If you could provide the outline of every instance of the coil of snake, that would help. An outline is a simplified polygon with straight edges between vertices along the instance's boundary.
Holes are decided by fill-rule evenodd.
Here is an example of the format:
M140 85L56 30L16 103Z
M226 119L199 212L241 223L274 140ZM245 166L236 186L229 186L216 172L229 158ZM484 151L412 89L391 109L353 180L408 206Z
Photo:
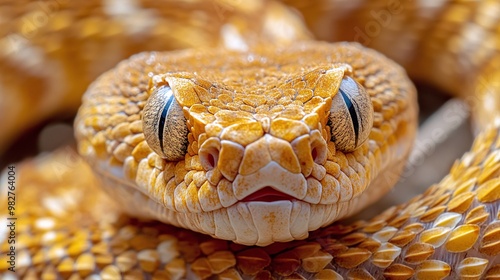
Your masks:
M500 187L499 130L495 112L499 87L494 83L500 72L495 67L500 61L498 46L469 67L451 73L458 76L476 69L463 84L433 78L440 70L423 69L407 60L408 71L464 95L471 92L489 102L473 107L479 133L472 148L452 168L449 175L421 195L400 206L392 207L368 222L361 221L348 225L330 224L357 211L381 197L395 182L389 174L400 174L411 147L417 124L416 91L402 67L380 54L355 43L326 43L310 41L285 46L257 45L244 50L230 50L222 48L202 48L163 53L149 52L135 55L99 77L86 92L75 122L78 151L91 165L94 172L102 181L102 188L132 217L123 218L91 185L79 201L78 211L71 212L71 226L48 232L36 239L28 233L19 240L27 249L22 258L24 277L54 279L106 278L187 279L195 278L236 279L411 279L500 279ZM57 228L52 219L34 219L29 227L45 229ZM453 56L463 54L456 48Z

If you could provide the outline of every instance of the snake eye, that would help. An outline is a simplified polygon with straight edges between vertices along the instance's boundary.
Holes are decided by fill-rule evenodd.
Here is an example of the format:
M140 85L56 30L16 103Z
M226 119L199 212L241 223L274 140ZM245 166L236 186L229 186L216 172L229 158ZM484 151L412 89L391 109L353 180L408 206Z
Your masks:
M329 121L331 129L331 139L335 144L337 149L347 152L353 151L366 141L370 133L371 128L373 124L373 110L372 103L368 94L361 85L356 82L352 77L345 76L342 81L338 93L333 97L330 112Z
M169 161L178 161L183 159L187 150L188 139L187 141L188 130L185 118L181 107L175 98L171 88L168 86L162 86L152 93L147 102L143 111L143 129L146 140L149 146L159 155Z

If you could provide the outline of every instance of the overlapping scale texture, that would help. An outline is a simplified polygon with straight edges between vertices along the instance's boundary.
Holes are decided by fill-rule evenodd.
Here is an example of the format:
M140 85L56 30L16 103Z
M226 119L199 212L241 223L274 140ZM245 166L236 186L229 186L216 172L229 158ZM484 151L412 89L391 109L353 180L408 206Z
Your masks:
M26 277L63 277L74 279L81 277L122 278L152 277L157 278L184 279L189 275L200 278L237 279L253 278L344 279L348 277L400 279L443 279L447 278L480 279L493 279L500 274L500 265L495 261L500 253L498 233L500 226L498 214L498 200L491 201L474 197L470 205L458 213L447 208L433 220L421 221L428 210L416 211L414 209L431 209L437 205L446 205L465 190L459 187L471 176L469 171L480 167L480 173L490 172L483 167L488 161L488 156L479 159L474 156L479 148L497 143L500 138L495 127L485 132L469 153L455 163L449 176L428 190L424 197L420 196L405 204L391 208L369 221L360 221L350 224L335 224L313 232L306 240L277 243L264 247L244 246L156 222L133 218L123 214L97 187L88 167L68 150L18 166L18 171L23 174L18 183L25 186L18 191L22 197L18 219L25 222L18 232L18 253L17 274ZM482 184L476 183L465 189L475 194L482 188ZM0 270L7 274L6 254L1 255ZM1 252L7 252L7 243L2 243ZM478 215L480 219L465 219ZM74 219L77 214L83 219Z

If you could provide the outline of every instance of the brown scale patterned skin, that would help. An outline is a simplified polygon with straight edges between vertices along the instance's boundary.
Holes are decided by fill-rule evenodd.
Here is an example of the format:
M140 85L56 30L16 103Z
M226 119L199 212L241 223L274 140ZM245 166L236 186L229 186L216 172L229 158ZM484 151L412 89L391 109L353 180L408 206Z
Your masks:
M63 278L78 279L93 275L108 279L127 278L167 278L178 279L195 277L229 279L247 278L324 279L368 279L372 278L407 279L413 277L417 279L500 279L499 251L500 204L500 164L498 158L500 138L498 123L488 126L482 125L496 116L496 110L477 102L473 109L482 112L479 127L481 131L470 151L454 164L448 176L421 195L404 204L391 208L368 222L359 221L350 225L335 224L312 233L306 240L275 244L265 247L246 247L155 222L142 221L123 215L118 208L96 189L88 167L78 160L68 161L68 154L64 153L20 166L20 182L23 205L30 205L17 214L24 222L20 228L19 243L23 249L19 256L20 273L28 278ZM476 65L481 71L467 77L467 83L457 93L473 92L478 95L493 98L489 104L498 104L498 45L494 45L489 60ZM442 78L442 82L452 85L457 79ZM5 261L1 260L0 268L4 269ZM462 5L458 3L448 5L454 7ZM442 52L429 53L439 56ZM46 207L55 203L58 207ZM2 253L8 249L2 245Z

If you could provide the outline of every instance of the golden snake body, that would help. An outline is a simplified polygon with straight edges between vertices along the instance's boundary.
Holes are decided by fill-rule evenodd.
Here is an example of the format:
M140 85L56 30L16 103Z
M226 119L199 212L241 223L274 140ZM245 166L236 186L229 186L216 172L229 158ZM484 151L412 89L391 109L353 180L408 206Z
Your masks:
M393 44L415 47L401 61L413 75L436 83L463 96L474 92L473 108L480 132L471 150L458 160L444 179L407 203L391 208L369 221L359 221L349 225L329 224L375 200L395 183L393 174L401 171L416 124L415 92L401 68L381 55L356 44L305 42L287 46L257 45L238 50L204 48L166 53L153 52L136 55L104 74L89 87L75 123L80 152L102 178L103 186L120 207L99 191L88 167L81 161L62 153L20 167L20 194L18 252L17 273L25 278L74 279L99 277L106 279L134 278L173 279L197 278L242 279L380 279L495 279L499 278L500 226L500 173L498 124L495 120L498 95L498 43L493 42L485 52L464 54L460 40L437 62L431 59L444 53L436 43L433 32ZM471 6L479 13L487 13L483 5L499 6L495 0L472 4L455 2L418 10L415 2L395 11L377 1L362 7L337 4L355 18L376 14L400 23L419 12L433 11L432 16L404 34L421 34L431 23L438 28L435 34L448 34L461 16L484 27L484 38L498 38L493 27L499 16L490 15L491 20L467 15ZM321 19L365 27L363 37L384 53L390 53L387 40L407 31L379 23L380 34L368 33L370 20L366 25L331 12ZM297 4L317 33L325 37L331 36L306 16L331 9L325 2L310 6ZM169 129L168 116L185 117L187 142L167 138L178 133ZM147 219L151 218L212 235L216 238ZM0 269L6 271L9 266L7 256L3 254ZM345 39L344 28L335 33L335 38ZM444 69L429 69L431 60ZM363 96L369 96L372 105L363 105ZM178 103L177 111L164 106ZM123 215L122 208L137 218ZM463 55L466 63L454 59ZM143 121L146 114L155 121ZM470 48L480 45L472 40ZM179 150L186 154L179 159Z

